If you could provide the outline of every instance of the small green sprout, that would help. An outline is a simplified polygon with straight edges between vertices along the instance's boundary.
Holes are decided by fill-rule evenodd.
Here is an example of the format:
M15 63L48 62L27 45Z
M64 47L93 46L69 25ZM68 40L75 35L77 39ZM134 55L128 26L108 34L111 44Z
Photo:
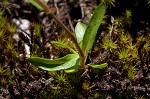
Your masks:
M93 96L95 98L99 98L101 96L100 93L96 92L95 92Z
M84 82L82 85L83 90L84 90L88 91L90 88L90 84L88 82Z
M0 64L0 75L4 75L6 71L5 69L4 71L4 69Z
M40 37L41 31L41 25L36 23L33 25L35 25L34 28L35 37Z
M126 59L130 57L130 54L128 49L122 49L122 50L118 52L118 55L120 59Z
M3 77L1 79L0 77L0 82L2 85L6 85L8 81L7 82L7 78Z
M115 18L114 23L115 26L120 27L122 26L122 19L120 18Z
M145 96L136 96L135 99L147 99L143 97Z
M122 33L120 37L120 42L121 44L125 44L128 43L129 39L130 39L130 35L128 34Z
M125 15L125 23L130 26L132 22L131 20L132 14L131 10L126 10Z
M126 45L126 47L129 51L131 56L133 57L131 58L135 58L134 59L138 57L138 51L136 47L136 44L133 45L132 42L128 42L130 43Z
M11 34L15 33L16 31L16 26L13 24L12 24L8 26L8 29Z
M131 18L132 14L131 10L129 10L127 9L125 13L125 15L127 19Z
M12 57L15 59L20 59L19 53L15 50L12 52Z
M136 67L128 64L125 64L123 68L125 70L128 72L127 75L129 79L134 80L135 77L137 73L137 68L134 68Z
M14 50L14 46L12 42L10 41L6 43L8 44L6 46L7 52L13 52Z
M56 77L56 82L66 84L67 83L67 79L66 74L62 73L58 74L57 73L55 79Z
M5 34L5 30L3 29L1 30L0 31L0 42L3 43L4 42L6 38Z
M136 41L137 39L137 43L139 43L145 39L143 35L138 37L137 37Z
M124 70L128 70L129 66L128 64L125 64L123 67Z
M7 69L5 69L1 66L3 65L0 65L0 77L1 75L0 81L0 85L5 85L9 82L9 83L14 81L11 79L13 78L12 74L10 73L12 72ZM0 86L0 87L1 87L2 86Z
M2 16L0 19L1 20L0 24L0 28L6 29L4 28L6 28L6 24L8 20L7 21L7 17Z
M0 8L0 19L2 19L4 14L4 10L1 10Z
M149 51L150 49L150 41L146 41L148 42L143 46L143 48L145 51Z
M138 51L136 47L131 53L132 58L135 59L138 57Z
M131 41L130 43L126 45L126 47L129 51L133 51L136 47L136 45L133 45Z
M111 38L110 40L109 38L105 36L102 40L102 46L104 49L109 51L112 52L112 50L113 50L117 48L116 43L118 41L113 42Z
M128 74L128 78L132 80L134 79L137 73L137 68L136 68L133 66L132 65L129 69Z

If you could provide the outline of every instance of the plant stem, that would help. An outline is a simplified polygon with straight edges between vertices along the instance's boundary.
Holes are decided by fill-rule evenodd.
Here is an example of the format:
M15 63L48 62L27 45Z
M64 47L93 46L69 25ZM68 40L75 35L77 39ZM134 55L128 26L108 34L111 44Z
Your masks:
M59 20L61 19L57 19L59 18L55 16L54 13L55 13L54 9L50 9L44 4L40 1L39 0L35 0L35 2L41 6L47 14L48 14L62 27L68 34L74 43L76 47L76 49L77 49L79 54L81 58L84 58L82 59L81 60L81 64L80 64L83 69L85 66L85 62L82 62L82 60L85 60L85 56L86 57L84 53L81 49L74 34Z
M72 40L74 42L77 49L78 50L81 57L84 57L84 54L79 45L76 38L73 34L61 21L53 14L51 14L51 17L64 29L68 34Z

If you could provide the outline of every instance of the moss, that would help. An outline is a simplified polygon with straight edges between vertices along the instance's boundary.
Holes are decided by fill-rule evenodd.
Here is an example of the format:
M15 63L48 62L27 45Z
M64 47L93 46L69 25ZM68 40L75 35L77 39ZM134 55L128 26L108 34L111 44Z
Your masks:
M9 84L13 84L14 83L13 79L13 75L10 73L12 72L7 69L5 69L1 66L3 65L0 65L0 76L1 76L0 80L0 84L1 86L0 87L4 87L4 88Z
M120 16L114 17L111 23L103 23L104 27L102 26L105 33L100 34L97 41L95 41L95 45L93 45L93 50L91 50L89 62L96 63L93 59L97 59L100 63L105 61L109 64L108 68L102 70L87 68L76 73L68 74L63 71L57 72L47 72L32 66L23 59L26 58L19 55L24 54L23 48L24 49L23 45L24 40L22 38L20 41L16 42L12 37L16 32L16 26L10 22L8 16L5 16L5 11L1 9L0 14L0 30L0 65L0 84L2 89L9 87L10 93L12 97L20 97L47 99L53 99L72 98L76 99L79 98L102 99L109 98L111 97L115 99L133 99L131 98L139 99L143 99L149 96L145 95L149 92L130 89L133 85L142 86L146 87L148 83L147 78L149 68L148 67L150 63L149 61L150 51L150 38L149 34L145 36L141 34L137 36L137 38L132 37L130 32L128 29L132 22L132 14L131 10L127 10ZM55 40L62 42L66 44L75 49L73 43L63 34L61 30L57 31L59 35L56 35L44 32L44 26L39 23L35 23L30 26L31 34L31 42L27 44L31 47L31 55L35 56L39 56L46 57L50 58L50 56L54 55L54 57L60 57L71 52L65 49L58 46L52 45L48 42ZM36 88L31 88L32 86L31 82L35 81L42 87ZM21 95L17 96L13 90L17 89ZM47 43L51 45L49 47L45 47ZM140 70L142 72L140 75Z

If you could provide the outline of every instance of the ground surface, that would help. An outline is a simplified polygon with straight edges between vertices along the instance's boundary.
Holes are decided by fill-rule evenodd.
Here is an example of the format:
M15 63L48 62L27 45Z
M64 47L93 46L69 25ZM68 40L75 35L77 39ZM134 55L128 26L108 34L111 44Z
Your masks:
M126 9L131 9L132 13L132 23L130 27L124 27L129 33L133 37L133 42L137 42L135 38L142 34L149 37L150 27L150 15L148 6L146 1L136 0L131 1L129 0L122 2L119 0L115 3L116 7L108 8L107 14L109 18L106 18L107 25L101 26L97 37L95 41L95 45L98 44L98 50L93 48L90 54L87 62L99 63L104 61L109 63L108 68L101 70L93 69L89 68L86 70L82 70L77 73L73 74L65 74L63 71L59 72L47 72L30 65L25 59L25 58L30 56L30 54L48 58L54 58L66 55L69 51L65 49L61 49L57 47L50 46L50 41L55 40L62 40L66 41L67 37L64 30L62 30L58 24L50 17L43 12L38 11L37 9L28 3L24 0L9 0L12 2L6 3L0 2L0 7L5 10L5 15L9 19L8 24L11 22L17 26L16 33L15 33L19 39L17 42L15 37L14 44L15 48L19 54L19 58L13 58L12 53L7 54L6 51L7 47L2 48L3 44L0 45L0 52L1 56L0 61L1 66L0 71L1 71L3 67L5 75L0 72L1 80L0 99L65 99L107 99L150 99L150 61L149 57L150 53L148 51L146 58L143 58L145 54L141 58L140 54L145 52L141 52L139 45L138 48L138 56L137 60L132 61L132 65L137 66L138 71L135 78L131 79L128 75L126 70L125 72L122 67L125 61L130 63L131 61L117 60L115 51L110 53L99 47L100 43L102 43L102 38L98 37L103 37L103 33L106 33L108 24L111 24L111 15L113 18L122 16L125 13ZM100 0L45 0L45 1L49 7L56 7L56 14L69 29L73 31L75 26L78 21L80 21L87 25L91 15L96 7L100 2ZM36 23L40 24L41 31L40 32L40 36L34 34ZM98 59L102 57L102 61ZM86 74L82 74L86 71Z

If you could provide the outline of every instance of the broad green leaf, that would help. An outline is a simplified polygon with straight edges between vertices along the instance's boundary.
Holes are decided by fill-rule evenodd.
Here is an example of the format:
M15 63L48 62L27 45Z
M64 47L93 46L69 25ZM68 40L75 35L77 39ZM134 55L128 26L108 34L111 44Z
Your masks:
M36 0L27 0L38 9L41 11L44 9L34 1ZM43 1L41 0L40 0L41 2Z
M95 68L103 69L104 68L108 66L108 63L102 63L104 64L96 65L92 64L88 64L88 66Z
M37 66L50 65L50 66L56 64L56 65L65 63L70 60L74 58L76 56L73 54L69 54L65 56L64 57L52 60L45 58L36 57L32 57L25 59L28 61L32 64Z
M75 27L75 35L76 33L77 40L79 44L83 41L83 37L86 29L86 27L83 23L79 22L78 22Z
M35 58L35 60L28 58L27 60L32 64L39 67L40 68L44 70L50 71L54 71L67 69L72 67L77 64L78 64L78 63L80 59L78 54L69 54L70 57L66 56L64 57L68 57L67 58L62 57L64 58L62 59L63 58L52 60L50 60L46 62L46 59L42 60L44 59L39 59L39 57L37 61ZM64 60L66 61L63 61Z
M79 63L80 59L78 55L77 54L73 54L75 55L74 58L63 64L56 66L37 66L40 68L44 70L51 71L53 71L64 70L72 67Z
M92 17L88 25L83 38L82 48L85 53L86 51L86 55L90 49L91 49L95 39L95 37L97 33L99 27L104 17L106 10L107 7L103 4L101 4L103 3L99 4L97 8L92 16Z
M80 69L80 65L76 65L72 67L63 71L67 72L65 73L72 73L76 72Z
M71 52L76 53L78 53L70 47L63 43L55 41L51 41L52 44L55 44L63 48L66 48L70 50Z

